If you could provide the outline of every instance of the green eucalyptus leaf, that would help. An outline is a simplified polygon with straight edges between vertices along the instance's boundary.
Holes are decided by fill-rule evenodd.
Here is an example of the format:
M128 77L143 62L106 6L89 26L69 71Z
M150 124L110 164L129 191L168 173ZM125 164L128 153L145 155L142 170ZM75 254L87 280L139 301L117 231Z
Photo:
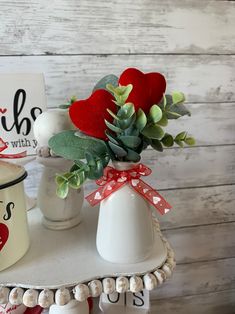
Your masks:
M184 106L186 105L180 104L174 104L176 105L172 105L169 110L172 113L177 114L181 116L185 116L186 115L191 116L191 114L189 110Z
M109 146L113 152L117 157L123 157L127 155L127 151L123 148L120 146L113 143L109 141L109 143L108 141Z
M56 175L55 180L57 185L61 185L62 184L66 181L68 181L61 175Z
M125 160L130 161L136 162L140 161L141 157L138 153L130 149L127 149L127 155L125 156Z
M177 104L181 103L185 101L185 95L181 92L177 91L173 91L175 92L172 92L172 98L173 104Z
M119 143L116 137L108 132L107 130L105 133L109 140L113 143L117 145L119 145Z
M167 111L172 104L173 104L173 100L171 95L166 94L165 97L166 105L165 103L165 108Z
M105 142L101 140L90 137L80 137L77 135L75 135L76 131L68 130L70 131L64 131L60 133L53 136L49 141L49 146L55 154L62 157L66 159L72 160L85 159L85 154L87 150L100 156L107 153L107 148Z
M165 111L165 112L167 119L177 119L181 117L181 115L175 112L167 111Z
M121 133L122 131L120 128L112 124L106 120L104 120L107 127L112 131L116 133Z
M152 139L156 139L161 140L164 135L164 131L159 125L155 124L152 124L148 125L143 129L141 133L145 136Z
M107 90L109 90L114 96L116 100L116 104L119 106L120 106L124 105L133 87L132 84L130 84L126 86L120 86L115 87L111 84L107 84L106 86Z
M118 77L112 74L108 75L107 75L100 80L95 86L93 90L93 92L99 89L103 89L108 90L106 86L108 85L106 84L111 84L114 88L118 86Z
M184 142L188 145L192 146L196 144L196 142L194 138L192 137L188 137L184 139Z
M80 188L80 179L79 174L75 173L74 173L72 177L68 180L69 186L74 189L76 189Z
M119 136L118 139L120 139L122 143L126 146L130 148L137 148L141 143L141 139L139 137L135 136Z
M160 141L156 139L153 139L151 142L151 146L156 150L160 152L164 151L163 150L163 147Z
M106 109L111 116L116 120L118 121L121 119L109 109Z
M183 141L179 140L174 140L175 143L182 148L184 147Z
M101 159L103 166L104 169L108 164L110 160L110 157L112 157L108 154L107 154Z
M119 121L121 119L129 119L135 112L135 108L133 103L125 103L119 110L117 114L117 116L119 117Z
M121 86L119 85L116 89L118 97L119 96L121 96L121 98L123 102L124 103L125 103L129 95L133 88L133 85L131 84L126 85L128 86Z
M135 124L136 128L140 131L142 131L146 125L147 123L147 118L143 110L140 108L137 113Z
M96 160L94 155L88 150L87 150L85 154L85 157L87 161L87 164L90 166L96 166Z
M165 95L164 94L161 100L159 104L158 102L158 106L163 110L161 111L164 111L167 103L167 99Z
M86 166L85 162L84 162L80 160L76 160L75 159L74 164L70 170L70 172L74 172L73 171L83 168L84 170Z
M174 140L173 136L167 133L166 133L162 139L161 140L162 144L166 147L172 147L174 144Z
M103 174L103 164L101 160L96 160L96 164L94 166L90 166L90 169L88 173L87 174L88 178L92 180L96 180L100 178Z
M164 127L168 125L168 121L166 113L164 112L161 119L158 123L158 125L159 125Z
M162 111L160 107L156 105L153 105L150 109L149 114L148 116L151 121L151 122L156 123L160 121L162 117Z
M68 181L64 181L63 183L57 186L56 193L60 198L65 199L67 197L69 190L69 185Z
M187 135L187 133L188 132L185 131L181 132L178 134L177 135L175 138L175 140L184 141Z
M126 129L130 128L131 124L132 125L136 118L136 115L135 114L130 117L131 118L120 120L117 122L117 126L121 128L122 130L126 130Z

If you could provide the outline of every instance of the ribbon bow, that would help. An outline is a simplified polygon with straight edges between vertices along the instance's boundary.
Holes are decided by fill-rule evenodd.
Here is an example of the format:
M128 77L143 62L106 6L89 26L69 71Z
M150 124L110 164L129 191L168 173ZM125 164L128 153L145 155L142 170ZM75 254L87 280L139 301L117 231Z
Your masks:
M26 157L26 151L20 152L22 153L12 154L2 154L1 152L8 148L7 142L6 144L2 139L1 137L0 139L0 158L12 159L17 158L21 158Z
M129 170L120 171L108 166L104 171L104 175L98 180L96 182L100 187L95 191L86 197L86 199L90 204L91 206L95 206L114 192L126 184L128 184L137 192L141 195L159 211L162 215L170 211L172 207L167 202L157 191L140 179L141 176L147 176L151 174L152 170L142 164L138 164L136 167Z

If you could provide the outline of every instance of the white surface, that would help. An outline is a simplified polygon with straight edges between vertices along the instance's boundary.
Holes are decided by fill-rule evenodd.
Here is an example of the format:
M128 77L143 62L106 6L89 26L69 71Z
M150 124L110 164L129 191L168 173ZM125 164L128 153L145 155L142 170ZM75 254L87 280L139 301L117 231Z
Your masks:
M85 208L83 222L78 226L69 230L61 231L53 231L45 229L41 223L41 214L38 209L34 209L28 212L29 218L31 238L31 247L26 255L15 265L0 273L0 285L19 286L27 288L35 288L39 289L48 288L57 288L67 286L73 286L81 282L86 282L92 279L113 276L137 274L143 274L151 271L164 263L167 255L167 251L162 241L156 233L155 243L152 256L143 263L119 265L106 262L98 255L95 245L96 228L98 208Z

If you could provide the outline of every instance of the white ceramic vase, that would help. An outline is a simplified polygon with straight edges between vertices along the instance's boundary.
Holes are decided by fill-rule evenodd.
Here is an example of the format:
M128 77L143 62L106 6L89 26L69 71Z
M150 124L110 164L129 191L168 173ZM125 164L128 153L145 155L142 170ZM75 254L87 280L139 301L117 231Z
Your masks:
M139 194L131 188L131 187L128 183L113 193L107 198L101 202L100 206L96 242L97 250L102 258L110 262L117 263L135 263L143 261L151 255L154 242L154 238L152 214L149 203ZM120 162L115 162L114 167L118 170L129 170L134 167L134 163Z
M37 161L44 166L43 172L40 183L38 191L38 205L43 214L43 223L46 227L50 229L57 230L68 229L75 226L81 222L81 211L83 203L84 197L84 193L83 188L77 189L70 189L68 196L64 199L59 198L56 194L56 187L55 178L56 174L65 172L72 166L72 162L59 157L51 157L45 158L41 157L37 157Z

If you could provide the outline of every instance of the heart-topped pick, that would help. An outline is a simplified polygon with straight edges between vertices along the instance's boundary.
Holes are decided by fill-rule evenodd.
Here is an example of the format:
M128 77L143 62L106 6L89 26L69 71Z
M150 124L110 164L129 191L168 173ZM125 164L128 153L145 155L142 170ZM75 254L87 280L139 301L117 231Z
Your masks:
M151 73L147 73L145 74L139 70L135 68L127 68L121 75L119 79L119 84L123 86L127 86L128 84L132 84L133 88L126 102L132 102L135 106L136 112L140 108L146 113L148 113L151 106L160 102L166 89L166 81L163 75L159 73L155 72Z
M5 224L1 223L0 224L0 253L1 251L5 245L7 241L9 236L9 232L8 228Z
M114 99L112 95L108 91L100 89L95 91L88 99L84 100L80 100L73 103L70 107L69 111L70 117L74 125L81 131L87 135L106 140L105 130L108 129L104 121L105 119L111 123L113 119L107 111L109 108L112 112L116 113L117 109L113 101Z

